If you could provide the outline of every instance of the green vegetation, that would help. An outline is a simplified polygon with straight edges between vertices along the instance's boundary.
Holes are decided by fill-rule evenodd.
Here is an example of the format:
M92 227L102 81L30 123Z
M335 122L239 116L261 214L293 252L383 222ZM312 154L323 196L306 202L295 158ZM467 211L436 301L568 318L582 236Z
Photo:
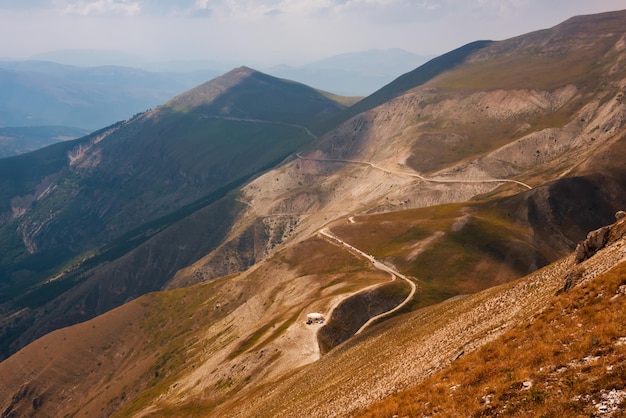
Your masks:
M214 309L218 296L215 285L201 285L195 287L151 294L144 298L144 316L141 320L141 328L145 334L143 345L143 351L154 355L154 360L148 370L133 387L140 387L144 388L141 392L132 394L127 402L117 411L115 416L128 416L144 407L166 391L183 371L191 365L202 346L196 343L198 333L222 315L222 311Z
M235 69L232 73L242 73L246 75L234 85L228 88L225 93L217 96L210 103L193 108L194 112L217 117L226 117L246 119L254 119L279 123L294 124L304 126L319 134L324 133L318 126L324 121L344 108L334 97L330 97L306 85L273 77L259 72L244 68ZM182 94L167 105L176 111L187 112L190 106L196 106L194 94ZM231 72L222 77L228 80L231 76ZM217 78L216 83L222 82Z
M102 130L80 140L61 143L26 155L0 160L0 206L10 213L10 200L17 196L27 196L50 186L50 191L39 200L25 200L26 213L0 227L0 302L13 301L15 311L25 306L36 308L48 302L86 278L84 273L101 265L121 258L170 226L221 199L254 176L272 167L313 139L302 127L285 124L208 118L203 106L181 112L164 107L152 119L140 114L130 122L106 128L118 128L92 149L99 163L68 170L67 154L72 149L106 131ZM288 104L302 117L316 106L308 108L305 101L302 108L295 103ZM37 251L30 255L23 242L30 239ZM61 273L65 274L52 284L44 281ZM259 105L264 100L254 100L259 111L269 105ZM293 101L303 87L295 87ZM233 96L234 103L248 97ZM330 101L324 98L321 107L329 106ZM245 115L259 120L264 115ZM145 267L125 265L125 269ZM2 345L10 343L2 339Z
M84 143L101 134L109 128L105 128L80 139L58 143L30 153L8 158L0 159L0 212L10 211L10 200L17 196L25 196L34 193L37 186L47 177L59 173L67 167L67 152L78 145Z
M454 70L442 75L432 82L433 86L449 90L490 90L502 88L511 89L533 89L552 90L570 84L574 84L588 78L590 71L594 69L595 61L605 51L601 48L594 48L582 53L572 54L537 55L532 53L507 55L480 62L464 65L462 69Z
M320 237L314 237L297 244L288 250L280 253L280 261L292 267L295 267L300 275L320 274L356 273L370 268L369 264L365 259L355 256L349 252L345 251L337 251L337 248Z

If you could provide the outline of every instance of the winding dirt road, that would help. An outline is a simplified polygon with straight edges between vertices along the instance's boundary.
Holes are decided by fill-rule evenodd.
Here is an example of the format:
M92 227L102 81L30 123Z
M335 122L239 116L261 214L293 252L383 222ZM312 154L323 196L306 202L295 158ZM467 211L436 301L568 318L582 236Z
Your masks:
M372 323L381 318L391 314L397 311L406 305L413 297L416 291L417 287L415 283L407 277L388 266L382 263L370 255L347 243L331 233L325 228L319 231L319 234L324 236L346 247L353 252L365 258L371 262L375 268L386 272L390 274L392 278L392 281L399 278L407 282L411 288L409 295L405 299L405 300L392 309L386 312L384 312L371 318L356 331L355 335L360 333ZM333 306L327 317L332 316L332 311L337 306ZM379 286L380 285L373 285L372 288ZM359 293L365 290L367 289L361 289Z
M368 161L341 159L323 159L304 157L299 153L295 154L299 159L313 161L346 163L366 165L390 174L400 175L414 177L427 182L438 183L514 183L522 186L530 190L533 190L531 186L523 182L511 179L478 179L474 180L468 179L438 179L425 177L417 173L412 173L403 171L391 170L382 167Z

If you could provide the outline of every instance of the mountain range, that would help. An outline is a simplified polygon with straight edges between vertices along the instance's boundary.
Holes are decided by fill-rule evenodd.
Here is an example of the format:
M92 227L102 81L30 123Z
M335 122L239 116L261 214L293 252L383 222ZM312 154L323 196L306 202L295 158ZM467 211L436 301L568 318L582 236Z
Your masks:
M55 126L67 126L93 130L128 118L132 115L146 110L162 103L175 95L188 89L209 77L214 77L217 73L202 71L191 73L155 73L129 67L110 66L88 67L79 67L59 64L47 61L0 61L0 126L10 127Z
M128 118L160 104L174 96L222 73L228 64L215 61L146 63L135 57L111 51L59 51L52 53L38 55L27 61L0 61L0 128L0 158L28 152L53 143L86 135L91 131ZM280 66L270 69L269 73L283 78L302 82L321 89L351 96L364 96L378 89L396 76L426 61L427 57L423 57L398 49L364 51L334 56L299 67ZM352 97L348 102L355 102L360 97Z
M1 325L0 408L3 417L32 416L414 416L431 415L618 416L626 403L626 330L621 321L625 297L626 217L625 109L626 67L626 10L572 18L555 27L502 41L475 41L411 70L358 102L240 66L155 108L80 138L0 161L0 321ZM310 313L323 314L324 324L306 322Z

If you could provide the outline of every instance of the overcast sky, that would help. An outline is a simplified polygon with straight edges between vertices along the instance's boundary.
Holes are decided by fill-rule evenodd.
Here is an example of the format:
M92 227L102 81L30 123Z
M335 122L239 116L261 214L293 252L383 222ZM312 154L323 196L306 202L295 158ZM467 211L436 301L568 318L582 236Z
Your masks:
M440 54L474 40L483 39L498 40L553 26L574 15L626 9L626 0L0 0L0 59L22 59L41 52L71 49L123 50L153 60L190 59L228 61L249 65L264 64L302 64L340 53L372 49L401 48L419 54Z

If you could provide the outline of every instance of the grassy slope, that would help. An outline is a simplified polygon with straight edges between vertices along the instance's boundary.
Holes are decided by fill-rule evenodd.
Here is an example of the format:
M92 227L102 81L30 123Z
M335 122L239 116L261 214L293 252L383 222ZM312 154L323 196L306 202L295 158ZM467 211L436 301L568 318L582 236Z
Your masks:
M585 277L592 281L598 274L621 263L624 256L624 242L623 237L614 244L574 268L573 257L566 257L524 278L471 295L428 307L392 319L337 347L319 361L299 370L270 386L259 387L255 397L236 398L221 407L219 412L240 416L343 416L352 416L369 405L411 386L453 362L464 353L467 355L515 326L522 330L540 313L554 303L554 296L563 286L567 273L581 267ZM588 299L592 305L601 301L597 294L609 301L616 293L616 288L624 284L623 273L618 273L616 282L608 286L598 286ZM625 335L618 311L611 326L621 334L608 338L613 342ZM583 347L595 337L603 341L600 337L583 333L582 340ZM552 313L558 318L572 312L564 312L557 307ZM502 350L504 360L514 362L508 351ZM572 317L573 330L579 330L577 318ZM606 359L612 361L623 362L623 355ZM541 343L531 338L527 347ZM575 307L580 313L584 308L582 302ZM442 398L443 408L450 392ZM608 364L600 362L599 372ZM386 410L386 416L392 416L394 411ZM499 376L507 377L506 369ZM484 359L475 364L483 366ZM623 235L623 221L620 227ZM625 297L620 289L621 298ZM597 312L601 315L602 307Z
M481 50L462 66L451 70L432 80L427 86L451 90L466 89L476 90L507 89L534 89L551 90L569 84L577 84L582 87L592 89L596 88L605 81L599 74L606 76L603 65L610 61L610 52L623 34L626 11L620 11L572 18L550 29L535 32L492 44Z
M626 395L611 406L605 398L613 390L624 391L626 379L626 327L623 319L626 315L626 308L624 287L626 283L626 263L621 263L609 272L564 294L556 296L547 310L510 330L499 338L471 354L455 362L448 368L430 377L418 385L369 408L359 416L369 417L416 416L439 414L446 416L538 416L551 417L574 416L591 416L597 414L602 403L610 407L609 412L623 411L626 406ZM529 388L524 386L524 382L530 382Z
M304 321L305 312L327 308L333 298L388 279L388 275L373 270L369 263L318 238L312 238L276 254L249 275L225 277L188 288L148 294L107 313L84 323L52 332L37 340L0 364L0 376L7 377L0 382L0 413L26 415L43 411L47 414L62 416L79 412L91 415L128 416L153 404L159 395L166 392L184 376L215 355L235 365L256 358L265 350L276 354L263 359L260 368L290 367L281 358L282 347L279 340L296 321ZM211 387L189 405L171 410L166 404L158 404L158 415L184 415L192 411L210 411L215 400L222 402L234 393L253 387L258 375L244 368L232 370L228 385L215 374L204 378ZM258 318L250 322L242 321L241 311ZM285 297L290 288L300 289L295 296ZM221 327L223 322L236 325ZM110 283L117 288L125 285Z
M265 353L274 353L273 357L264 359L258 367L285 367L281 345L273 345L296 320L303 321L307 311L323 310L331 298L354 291L377 282L389 280L387 275L373 271L369 263L347 252L337 251L334 246L319 238L312 238L298 244L294 247L280 252L268 260L242 282L233 278L219 279L229 291L221 290L221 309L232 313L240 304L249 305L244 311L259 318L248 330L234 338L233 329L215 330L201 344L210 349L205 355L225 356L224 363L233 365L228 379L218 379L217 373L205 377L211 385L202 394L174 407L165 403L158 406L154 416L206 415L218 404L222 403L236 393L245 393L250 389L255 390L258 378L264 374L260 371L241 369L237 365L259 358ZM127 416L133 412L143 409L162 393L163 389L174 383L177 374L188 372L190 352L188 351L177 357L173 356L160 366L171 371L170 376L161 383L149 387L134 400L118 411L116 416ZM309 283L305 298L293 295L283 302L285 292L294 284L300 282ZM256 297L261 297L265 314L251 310ZM286 269L290 272L287 279L281 278L280 272ZM163 342L170 340L170 331L165 330ZM178 317L167 308L163 315ZM188 290L180 289L177 294L187 294ZM227 345L218 346L219 341L228 341ZM168 306L178 306L176 302ZM229 303L228 297L234 298ZM266 323L264 318L271 318Z
M519 277L555 258L555 255L544 254L540 256L534 246L531 229L513 219L508 219L498 207L492 208L484 204L453 204L384 214L355 217L355 224L344 224L332 227L332 231L356 247L396 266L402 272L417 279L418 293L414 301L406 309L414 309L430 305L458 295L472 293Z
M303 84L287 80L279 79L245 67L240 67L219 78L180 95L168 102L167 106L175 110L187 111L191 105L198 106L199 111L209 115L239 118L250 118L305 126L316 133L320 133L319 124L340 111L345 107L344 102L349 99L324 93ZM207 104L197 103L198 91L213 97Z

